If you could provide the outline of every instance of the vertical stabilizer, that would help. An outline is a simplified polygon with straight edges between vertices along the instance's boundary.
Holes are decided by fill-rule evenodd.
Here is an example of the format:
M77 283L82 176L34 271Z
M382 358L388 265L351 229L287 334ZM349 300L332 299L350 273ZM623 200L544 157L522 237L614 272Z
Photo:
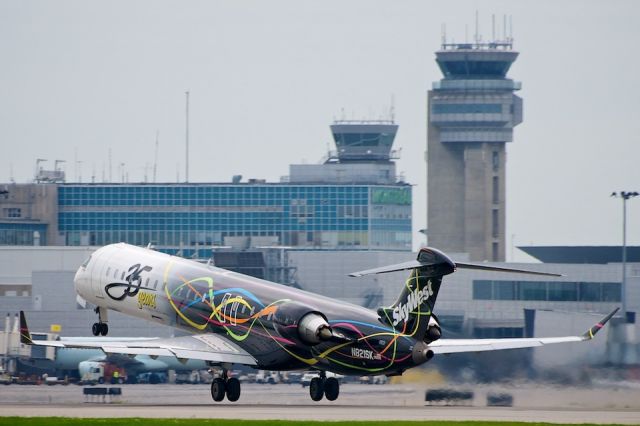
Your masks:
M413 263L410 274L396 302L391 307L381 308L377 311L382 319L403 334L409 335L419 340L423 340L426 333L435 303L442 281L442 277L455 271L455 263L443 253L435 249L429 248L422 248L418 254L417 261Z

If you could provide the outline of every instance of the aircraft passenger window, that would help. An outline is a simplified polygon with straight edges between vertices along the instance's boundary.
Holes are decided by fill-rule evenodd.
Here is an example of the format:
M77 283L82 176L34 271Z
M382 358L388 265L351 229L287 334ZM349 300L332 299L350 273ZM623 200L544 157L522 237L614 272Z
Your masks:
M109 266L106 272L106 276L109 276L110 271L110 267Z
M158 285L158 280L155 280L154 287L154 289L156 289Z
M117 278L118 272L117 268L114 272L114 279Z
M148 288L149 288L149 285L150 279L148 276L145 283L145 287Z
M121 275L121 280L124 280L125 272L124 270Z

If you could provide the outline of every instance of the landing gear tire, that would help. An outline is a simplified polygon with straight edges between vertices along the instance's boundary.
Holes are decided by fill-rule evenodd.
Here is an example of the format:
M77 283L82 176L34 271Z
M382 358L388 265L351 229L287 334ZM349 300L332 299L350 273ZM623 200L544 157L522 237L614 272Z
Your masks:
M333 401L337 399L339 395L339 382L335 377L331 377L326 379L324 383L324 392L325 396L329 401Z
M225 382L222 378L215 378L212 383L211 388L211 394L214 401L219 402L224 399L226 389ZM239 391L238 396L239 398Z
M107 323L94 323L92 327L92 333L95 337L100 335L105 336L108 334L108 327Z
M237 378L229 378L226 383L226 394L228 401L233 402L237 401L239 399L241 391L241 384Z
M309 387L310 394L312 401L320 401L324 394L324 383L323 379L319 377L316 377L311 380Z

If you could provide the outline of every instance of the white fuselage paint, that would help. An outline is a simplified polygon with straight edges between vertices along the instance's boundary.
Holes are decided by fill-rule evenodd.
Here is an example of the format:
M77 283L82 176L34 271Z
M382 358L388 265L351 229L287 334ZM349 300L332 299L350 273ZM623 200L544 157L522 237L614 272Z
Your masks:
M163 273L171 257L162 253L127 245L116 244L103 247L94 252L87 264L80 267L76 273L74 280L75 287L77 294L92 304L124 313L138 318L160 322L167 325L174 325L172 309L164 295L164 280ZM131 277L135 270L131 270L132 264L146 266L149 270L144 270L136 276ZM119 284L108 289L109 284ZM117 301L112 297L121 298Z

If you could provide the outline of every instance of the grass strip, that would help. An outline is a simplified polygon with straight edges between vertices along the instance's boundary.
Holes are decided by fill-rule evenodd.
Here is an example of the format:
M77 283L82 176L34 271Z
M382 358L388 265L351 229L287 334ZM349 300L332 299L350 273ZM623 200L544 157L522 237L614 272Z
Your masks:
M8 425L15 426L55 426L59 425L72 426L89 425L94 426L98 425L131 426L254 426L262 425L271 426L291 426L324 425L328 423L332 426L394 426L398 425L415 426L423 425L432 426L546 426L557 425L553 423L540 423L496 421L319 421L297 420L245 420L223 419L167 419L145 418L80 418L58 417L0 417L0 426ZM594 424L582 424L586 425L596 425Z

